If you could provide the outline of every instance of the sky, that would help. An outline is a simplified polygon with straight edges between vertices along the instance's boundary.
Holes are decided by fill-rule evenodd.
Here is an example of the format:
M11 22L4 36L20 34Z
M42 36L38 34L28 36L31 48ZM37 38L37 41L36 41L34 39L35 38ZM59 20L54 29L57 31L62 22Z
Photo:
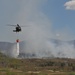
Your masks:
M16 33L13 33L14 27L10 27L6 25L9 24L18 24L25 26L25 25L27 26L28 24L28 27L24 28L22 28L22 32L18 35L21 41L25 40L30 42L33 41L35 42L36 46L38 46L36 45L40 43L38 41L40 41L42 40L43 43L44 39L46 39L50 38L63 40L67 41L68 40L75 40L75 0L0 0L0 41L15 42L15 41L17 37ZM37 41L35 41L36 39ZM39 43L36 43L37 42Z

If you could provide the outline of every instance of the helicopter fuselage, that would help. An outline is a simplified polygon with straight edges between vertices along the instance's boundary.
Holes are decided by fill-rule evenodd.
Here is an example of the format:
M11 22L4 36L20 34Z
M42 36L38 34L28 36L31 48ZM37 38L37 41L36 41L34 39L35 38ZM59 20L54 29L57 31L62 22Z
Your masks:
M15 29L15 30L12 31L14 32L20 32L21 30L21 28L18 24Z

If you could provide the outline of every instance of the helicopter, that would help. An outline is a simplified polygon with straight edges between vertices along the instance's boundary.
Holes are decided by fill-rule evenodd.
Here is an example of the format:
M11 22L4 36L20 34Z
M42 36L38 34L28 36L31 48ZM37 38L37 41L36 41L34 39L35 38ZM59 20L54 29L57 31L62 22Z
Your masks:
M15 30L12 31L14 32L21 32L22 30L19 24L17 24Z
M15 28L16 29L12 31L14 32L18 33L16 32L21 32L23 30L20 28L25 26L20 26L19 24L15 25L8 24L8 26L14 26Z
M22 31L22 28L20 27L30 27L30 25L20 26L19 24L11 25L13 24L7 24L7 26L11 26L15 27L15 31L14 29L13 32L17 32L15 33L20 32Z

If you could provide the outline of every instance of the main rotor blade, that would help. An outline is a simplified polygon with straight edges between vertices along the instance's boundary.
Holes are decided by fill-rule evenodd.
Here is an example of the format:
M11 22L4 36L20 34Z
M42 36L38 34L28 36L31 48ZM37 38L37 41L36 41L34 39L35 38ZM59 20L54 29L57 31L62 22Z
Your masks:
M22 27L30 27L28 26L19 26Z
M6 26L12 26L16 27L17 25L6 24L8 25Z
M17 25L16 23L16 25L8 24L7 25L7 26L11 26L16 27ZM25 25L21 26L19 25L21 27L29 27L29 25L27 26L28 25L23 26Z

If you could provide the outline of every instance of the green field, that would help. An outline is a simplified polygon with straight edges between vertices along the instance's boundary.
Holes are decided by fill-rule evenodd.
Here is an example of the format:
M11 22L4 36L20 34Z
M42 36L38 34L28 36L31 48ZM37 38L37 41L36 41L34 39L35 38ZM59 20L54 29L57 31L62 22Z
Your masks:
M45 58L39 59L16 59L7 57L4 55L0 53L0 75L75 75L75 59L71 59L63 58L59 59L61 58L46 59L48 58L44 59Z

